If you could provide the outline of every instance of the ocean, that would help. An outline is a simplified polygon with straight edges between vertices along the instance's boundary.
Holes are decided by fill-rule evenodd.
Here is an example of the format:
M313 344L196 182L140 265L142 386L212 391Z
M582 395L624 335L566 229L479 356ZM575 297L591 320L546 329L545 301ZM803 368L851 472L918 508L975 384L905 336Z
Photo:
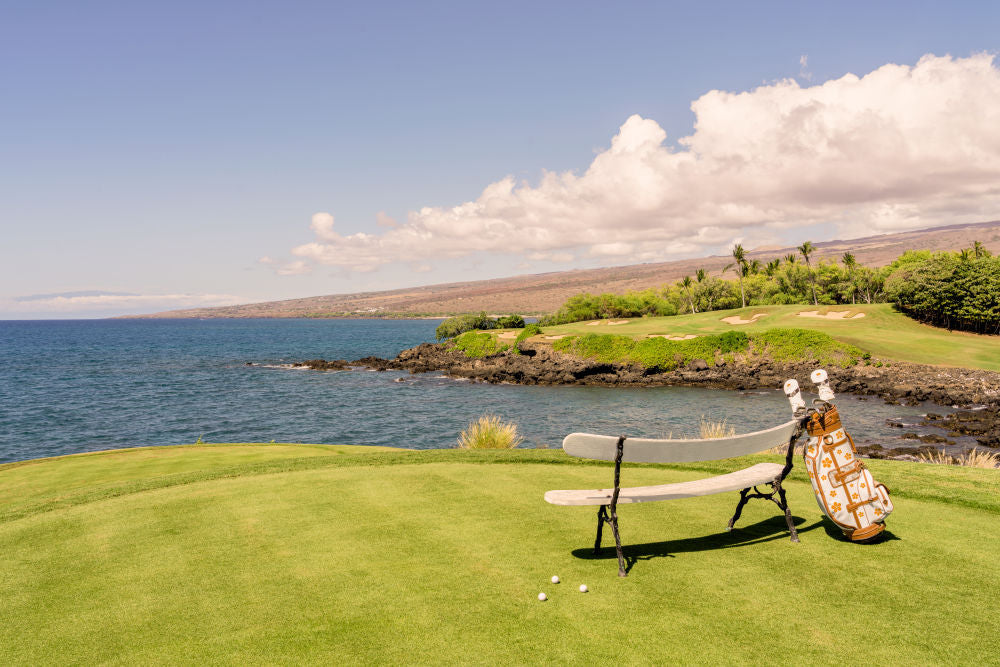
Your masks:
M113 448L207 442L265 442L376 445L425 449L453 447L460 431L473 419L487 411L517 423L528 447L558 447L566 434L577 431L650 437L697 437L699 419L725 420L742 432L768 427L790 418L788 404L779 389L747 392L681 387L627 388L491 385L448 378L439 373L415 374L358 370L329 372L289 369L292 362L315 358L352 360L370 355L391 358L404 349L433 339L438 320L368 320L260 319L256 320L96 320L0 321L0 463ZM899 441L900 430L886 426L887 418L915 424L924 411L949 412L940 406L901 407L844 395L839 402L846 426L860 443Z

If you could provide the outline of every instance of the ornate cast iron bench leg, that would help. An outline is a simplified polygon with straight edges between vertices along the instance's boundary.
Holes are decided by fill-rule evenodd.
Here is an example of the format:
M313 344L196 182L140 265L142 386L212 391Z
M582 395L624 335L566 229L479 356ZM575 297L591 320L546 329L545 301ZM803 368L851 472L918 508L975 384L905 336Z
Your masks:
M727 531L732 531L735 523L740 517L743 509L749 500L748 495L751 489L750 488L746 488L740 491L740 498L733 517L728 521Z

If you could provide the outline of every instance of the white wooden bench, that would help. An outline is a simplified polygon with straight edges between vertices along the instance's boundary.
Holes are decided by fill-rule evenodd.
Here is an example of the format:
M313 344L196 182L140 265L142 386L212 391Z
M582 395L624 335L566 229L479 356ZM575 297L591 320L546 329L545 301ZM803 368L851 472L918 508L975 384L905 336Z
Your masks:
M614 486L608 489L547 491L544 497L547 502L558 505L599 505L595 554L601 549L602 530L605 523L610 524L615 539L620 576L627 576L618 525L617 505L693 497L740 490L740 497L734 515L729 521L727 530L732 530L746 503L752 498L768 499L774 502L784 513L792 543L799 541L781 483L791 470L795 444L804 429L805 419L798 418L770 429L725 438L662 440L607 436L578 433L569 434L563 441L563 448L568 455L592 459L614 461ZM644 487L620 487L621 463L628 462L663 463L717 460L751 454L787 444L785 464L761 463L735 472L693 481ZM770 489L758 490L760 485L769 485Z

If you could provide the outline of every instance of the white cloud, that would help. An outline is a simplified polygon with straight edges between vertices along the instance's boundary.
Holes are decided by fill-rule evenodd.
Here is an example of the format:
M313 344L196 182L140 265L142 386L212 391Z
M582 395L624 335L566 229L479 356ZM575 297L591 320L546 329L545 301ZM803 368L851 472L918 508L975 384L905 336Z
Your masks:
M16 297L0 303L0 311L15 311L23 313L60 313L75 314L94 311L150 312L163 310L230 305L247 302L245 298L223 294L135 294L92 291L94 292L73 292Z
M962 58L924 56L915 66L886 65L862 77L851 74L806 88L789 78L745 92L709 91L690 105L696 117L694 133L679 140L679 150L665 145L666 133L655 121L635 115L627 119L611 142L583 172L544 173L538 184L518 183L509 176L487 186L477 199L448 208L428 207L409 213L405 222L375 234L338 234L330 213L317 213L310 224L317 240L291 250L301 261L342 267L348 270L371 270L388 263L459 257L481 252L520 253L536 259L579 256L630 257L637 261L716 250L738 236L768 236L778 230L827 223L830 234L859 235L995 217L1000 201L1000 72L988 54Z
M813 76L811 71L808 70L808 56L804 54L805 55L800 56L799 62L800 68L799 77L807 81L811 81Z
M276 269L276 273L280 275L303 275L311 272L312 267L303 260L297 260L284 264Z

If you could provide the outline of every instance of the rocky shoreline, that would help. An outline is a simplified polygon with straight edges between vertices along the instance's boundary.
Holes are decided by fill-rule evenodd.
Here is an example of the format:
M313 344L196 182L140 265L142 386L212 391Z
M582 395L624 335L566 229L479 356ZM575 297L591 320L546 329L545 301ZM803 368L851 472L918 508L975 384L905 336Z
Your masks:
M546 345L523 343L521 355L510 351L474 360L448 344L427 343L402 351L394 360L368 357L351 362L312 360L296 364L319 370L341 370L355 365L380 370L403 370L415 373L438 371L449 375L483 382L546 385L646 386L682 385L743 390L779 387L788 377L796 377L803 385L816 364L812 362L781 363L765 357L738 355L731 363L717 357L711 366L706 360L695 360L684 368L663 372L628 364L598 362L561 353ZM945 416L928 414L924 424L944 429L951 436L966 435L974 437L981 446L1000 449L1000 373L980 370L940 367L900 362L872 362L844 368L827 367L832 385L837 392L879 397L892 404L914 404L927 401L960 409ZM915 448L903 448L905 455L943 440L915 435ZM865 452L871 457L884 457L895 450Z

